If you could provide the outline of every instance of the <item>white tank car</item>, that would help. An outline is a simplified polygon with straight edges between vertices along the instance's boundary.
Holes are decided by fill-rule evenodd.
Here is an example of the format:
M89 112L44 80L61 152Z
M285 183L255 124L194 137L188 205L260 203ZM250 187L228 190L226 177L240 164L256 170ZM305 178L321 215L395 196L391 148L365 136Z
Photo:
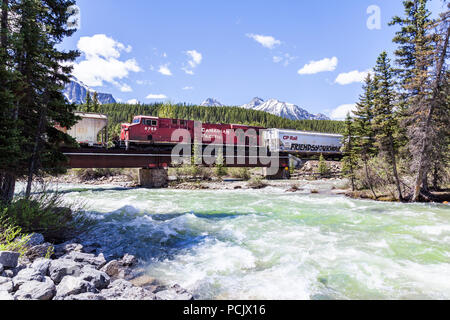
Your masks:
M341 152L342 142L343 136L336 134L318 133L301 131L278 129L268 129L263 131L264 145L268 147L271 152L285 152L292 153L315 154L340 154Z
M61 128L57 126L58 129L66 133L75 138L78 143L82 145L93 146L102 145L107 141L106 132L106 128L108 124L108 116L101 114L76 112L75 115L82 118L69 130L65 128ZM104 141L98 142L98 134L104 130L104 134L102 134L102 140Z

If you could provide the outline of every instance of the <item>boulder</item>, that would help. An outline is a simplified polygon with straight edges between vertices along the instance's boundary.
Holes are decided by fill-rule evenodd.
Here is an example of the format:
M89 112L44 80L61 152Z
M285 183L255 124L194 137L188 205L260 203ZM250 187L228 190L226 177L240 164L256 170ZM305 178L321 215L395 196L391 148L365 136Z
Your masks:
M14 300L14 297L9 293L5 291L1 291L0 289L0 301L10 301Z
M176 300L187 301L194 300L193 295L191 294L186 290L182 288L178 285L173 285L170 289L157 292L155 295L158 299L165 300Z
M134 256L132 255L126 254L121 260L122 265L131 267L136 265L138 263L138 259Z
M108 288L101 291L100 294L108 300L155 300L156 298L154 294L151 291L133 286L130 282L122 279L118 279L110 284Z
M80 276L83 265L70 260L60 259L58 260L52 260L50 263L48 273L51 279L58 285L65 276Z
M42 276L40 272L35 270L31 268L27 268L22 270L12 279L14 286L14 290L18 290L21 286L27 282L34 281L40 282L44 281L45 276Z
M58 258L64 255L73 251L80 252L82 252L83 248L83 245L77 243L71 242L67 242L62 244L54 246L54 255Z
M44 243L39 245L31 247L26 254L26 257L31 261L33 261L37 259L46 257L48 253L52 251L53 249L53 245L49 243Z
M20 254L16 252L6 251L0 251L0 264L2 264L4 268L16 268L18 264L18 260L20 256Z
M64 298L68 296L81 294L83 293L95 291L95 289L92 284L86 281L79 277L67 276L62 279L62 280L56 289L56 296L60 298Z
M13 283L11 279L6 277L0 277L0 291L5 291L9 293L11 293L13 290Z
M44 243L45 241L44 236L41 234L38 233L34 233L30 235L27 244L28 247L32 247L40 245Z
M4 270L4 271L1 275L2 277L13 278L14 276L14 271L12 270Z
M115 260L109 261L106 265L101 268L101 271L105 272L107 274L111 277L118 277L121 269L122 265L119 261Z
M31 268L37 271L43 276L47 276L51 262L51 260L42 258L36 260L32 263Z
M0 274L2 274L4 270L4 268L2 264L0 264Z
M53 282L49 277L45 277L44 281L41 282L32 280L34 281L27 282L20 286L20 289L15 293L14 298L17 300L51 300L55 296L56 292L56 288Z
M104 272L95 269L89 266L85 266L82 270L82 272L80 276L80 278L92 284L96 289L100 290L104 289L108 287L110 283L110 277Z
M87 265L92 265L96 267L97 269L101 269L106 263L106 261L103 255L104 254L101 254L96 257L95 255L91 254L84 253L72 251L61 258L66 259L81 263Z

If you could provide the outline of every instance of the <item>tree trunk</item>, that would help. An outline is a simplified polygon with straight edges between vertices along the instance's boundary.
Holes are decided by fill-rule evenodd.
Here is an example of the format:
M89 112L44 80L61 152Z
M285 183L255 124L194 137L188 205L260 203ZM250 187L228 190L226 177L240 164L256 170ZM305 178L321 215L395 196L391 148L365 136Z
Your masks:
M365 156L364 159L365 173L367 181L369 185L369 187L371 191L375 198L375 201L378 198L373 188L372 182L370 177L369 172L367 161L367 156Z
M413 195L411 201L416 202L418 201L422 189L424 178L429 168L426 167L426 160L429 155L426 154L427 146L429 142L428 140L431 123L436 102L437 97L440 93L440 88L443 75L443 68L447 54L448 43L449 43L450 28L447 28L446 36L440 58L438 63L436 67L437 71L436 79L434 84L433 93L433 98L430 104L426 120L424 137L422 143L420 155L419 166L413 190Z
M12 202L14 195L14 194L16 179L13 175L8 173L5 173L0 176L1 179L0 184L0 201L5 204L8 204Z
M1 23L1 27L0 25L1 31L0 40L2 49L6 49L7 48L7 44L8 24L8 20L9 4L9 0L3 0L1 10L2 8Z
M394 145L393 138L392 136L390 137L391 143L391 159L393 168L393 172L396 183L397 189L399 196L399 200L402 201L404 200L403 197L401 188L401 184L398 173L397 168L396 158L394 150Z

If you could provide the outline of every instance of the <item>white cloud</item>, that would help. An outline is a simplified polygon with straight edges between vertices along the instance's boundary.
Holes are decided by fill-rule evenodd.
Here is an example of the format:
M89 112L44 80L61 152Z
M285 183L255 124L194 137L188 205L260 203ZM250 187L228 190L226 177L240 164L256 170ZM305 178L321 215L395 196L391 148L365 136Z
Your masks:
M271 36L260 35L254 34L247 34L246 36L253 39L254 40L263 46L267 48L272 49L276 46L281 44L281 41L278 40Z
M120 84L119 86L121 87L119 88L121 92L132 92L133 90L129 85L125 84Z
M336 109L335 109L331 111L331 113L330 117L334 120L344 120L347 116L348 112L349 114L350 112L351 116L354 116L354 112L356 109L356 104L346 104L338 106Z
M329 71L334 71L336 68L338 64L338 60L337 56L332 58L327 58L317 61L312 61L308 64L306 64L303 68L298 71L298 74L303 75L315 74L317 73Z
M186 54L189 58L188 62L189 68L185 67L182 68L182 70L186 73L190 75L193 75L194 73L193 69L194 69L199 65L200 65L203 59L203 55L197 51L195 50L190 50L186 52Z
M291 61L295 60L298 57L294 57L287 53L279 56L274 56L273 58L273 62L276 63L282 63L286 68L291 62Z
M185 86L187 87L183 87L182 90L192 90L195 88L191 86Z
M139 85L149 85L149 86L153 85L153 82L149 80L136 80L136 83Z
M98 34L91 37L82 37L78 42L77 46L84 56L85 60L73 64L73 75L87 85L101 87L105 81L121 87L117 80L127 78L130 72L141 72L142 70L135 59L129 59L125 61L119 60L122 51L130 53L132 48L102 34Z
M162 75L171 76L172 76L172 73L169 68L169 64L165 64L167 65L161 65L159 68L158 72L162 74Z
M347 85L353 83L363 83L370 71L363 71L361 72L357 70L346 73L343 73L339 74L335 81L335 83L337 83L341 85Z
M149 99L158 100L166 99L167 97L166 95L162 94L150 94L145 98Z
M140 102L136 99L130 99L132 100L128 100L127 103L128 104L134 104L132 105L140 104Z

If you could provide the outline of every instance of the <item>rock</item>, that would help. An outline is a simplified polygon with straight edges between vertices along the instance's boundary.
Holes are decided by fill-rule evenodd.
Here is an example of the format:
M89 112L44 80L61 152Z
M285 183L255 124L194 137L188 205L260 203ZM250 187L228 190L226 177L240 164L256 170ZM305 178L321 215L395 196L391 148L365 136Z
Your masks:
M101 291L100 294L108 300L156 300L155 295L151 291L133 286L130 282L122 279L118 279L110 284L108 288Z
M40 245L44 243L45 241L44 237L42 234L36 233L32 233L34 234L31 234L29 239L27 243L27 246L31 248L32 247Z
M100 255L96 257L95 255L91 254L84 253L72 251L68 254L63 256L64 257L61 258L70 260L84 264L93 265L98 269L101 269L106 263L106 261L102 253Z
M4 271L1 276L3 277L12 278L14 277L14 271L12 270L4 270Z
M53 245L49 243L45 243L35 246L31 247L26 254L26 257L32 261L36 260L37 259L46 257L48 253L52 251L53 247Z
M67 242L62 244L54 246L54 255L58 258L64 255L73 251L80 252L82 252L83 248L83 245L76 243L71 242Z
M56 288L53 282L49 277L45 277L44 282L35 281L25 282L15 294L14 297L17 300L50 300L54 297L56 292Z
M82 269L82 273L80 277L80 278L92 284L96 289L100 290L105 289L109 286L110 282L110 278L105 272L99 271L88 266L86 266Z
M27 282L34 281L40 282L44 281L45 276L42 276L40 272L30 268L27 268L22 270L13 278L14 290L18 290L21 286Z
M48 273L51 279L58 285L65 276L80 276L83 265L70 260L62 259L57 260L51 260Z
M1 291L0 289L0 301L10 301L14 300L14 297L12 295L5 291Z
M87 281L83 280L82 278L70 276L65 276L62 280L56 289L56 296L62 298L73 295L77 295L83 293L95 291L95 289L92 284Z
M43 276L47 276L51 262L51 260L42 258L35 260L31 266L31 268L37 271Z
M121 263L125 266L131 266L129 267L135 266L138 262L137 258L136 257L132 255L127 254L121 259Z
M0 264L2 264L4 268L16 268L18 264L18 260L20 256L20 254L16 252L6 251L0 251Z
M11 279L6 277L0 277L0 291L6 291L7 293L11 293L13 290L13 283Z
M120 262L116 260L109 261L106 265L101 268L101 271L105 272L107 274L111 277L118 277L121 268L121 264Z
M193 295L191 294L186 290L182 288L178 285L174 285L174 286L167 290L160 291L155 294L156 297L162 300L176 300L187 301L194 300Z
M106 298L99 294L89 293L83 293L81 294L68 296L64 298L64 300L75 301L101 301L106 300Z
M4 270L4 268L2 264L0 264L0 274L2 274Z

